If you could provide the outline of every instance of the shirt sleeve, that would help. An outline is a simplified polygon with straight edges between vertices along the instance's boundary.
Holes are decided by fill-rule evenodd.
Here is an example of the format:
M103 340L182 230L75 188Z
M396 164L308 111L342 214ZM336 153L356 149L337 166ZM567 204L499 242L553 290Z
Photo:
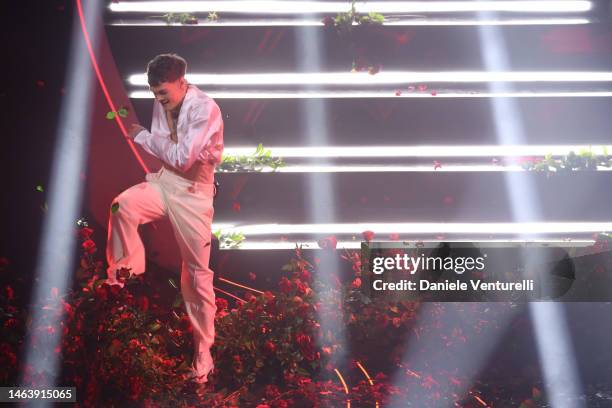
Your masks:
M222 128L222 116L219 108L215 103L209 102L194 105L188 115L187 122L183 127L177 129L178 143L175 143L165 136L144 130L138 133L134 139L135 142L139 144L149 153L155 156L170 165L184 172L188 171L195 162L202 151L206 146L214 135Z

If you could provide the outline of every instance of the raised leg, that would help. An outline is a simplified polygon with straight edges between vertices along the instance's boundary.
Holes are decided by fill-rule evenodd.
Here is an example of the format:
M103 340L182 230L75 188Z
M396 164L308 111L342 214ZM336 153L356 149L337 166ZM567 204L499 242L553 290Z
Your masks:
M132 274L141 274L145 272L145 250L138 231L138 226L155 220L165 215L166 211L166 206L164 202L163 192L155 181L147 181L131 187L117 196L112 202L109 218L107 247L106 248L108 284L124 285L116 279L117 270L124 267L131 269Z

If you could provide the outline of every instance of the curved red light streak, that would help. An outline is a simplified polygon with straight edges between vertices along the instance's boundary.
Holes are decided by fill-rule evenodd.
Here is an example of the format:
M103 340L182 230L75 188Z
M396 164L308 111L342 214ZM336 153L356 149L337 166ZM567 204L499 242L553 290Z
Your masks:
M116 112L117 110L111 98L105 83L92 47L83 12L81 0L76 0L77 7L81 28L83 33L89 56L99 83L101 87L107 102L112 111ZM124 137L140 165L147 174L149 170L136 149L132 140L128 136L128 134L122 121L120 115L115 115L115 119Z

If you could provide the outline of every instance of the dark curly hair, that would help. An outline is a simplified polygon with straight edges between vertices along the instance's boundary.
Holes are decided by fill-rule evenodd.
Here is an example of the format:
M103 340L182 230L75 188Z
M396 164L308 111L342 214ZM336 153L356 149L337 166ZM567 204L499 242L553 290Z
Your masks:
M173 82L185 75L187 65L186 60L176 54L160 54L153 58L147 65L147 72L148 82L150 86L157 86L164 82Z

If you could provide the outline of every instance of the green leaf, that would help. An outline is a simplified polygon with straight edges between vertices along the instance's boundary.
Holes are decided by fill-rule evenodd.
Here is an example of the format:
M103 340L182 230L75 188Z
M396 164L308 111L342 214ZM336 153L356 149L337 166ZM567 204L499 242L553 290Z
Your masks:
M121 107L118 112L119 116L120 116L124 118L128 116L129 110L125 107Z
M177 308L180 307L183 301L182 297L179 293L175 299L172 306L173 308Z
M43 192L44 191L42 185L37 185L36 187L36 191L41 192Z
M119 208L119 203L115 202L116 203L113 203L111 207L111 211L113 214L117 212Z
M149 326L149 331L154 332L160 329L161 328L161 324L157 322L155 322Z
M106 115L106 119L111 120L113 120L115 118L116 114L116 112L112 111L108 111Z

